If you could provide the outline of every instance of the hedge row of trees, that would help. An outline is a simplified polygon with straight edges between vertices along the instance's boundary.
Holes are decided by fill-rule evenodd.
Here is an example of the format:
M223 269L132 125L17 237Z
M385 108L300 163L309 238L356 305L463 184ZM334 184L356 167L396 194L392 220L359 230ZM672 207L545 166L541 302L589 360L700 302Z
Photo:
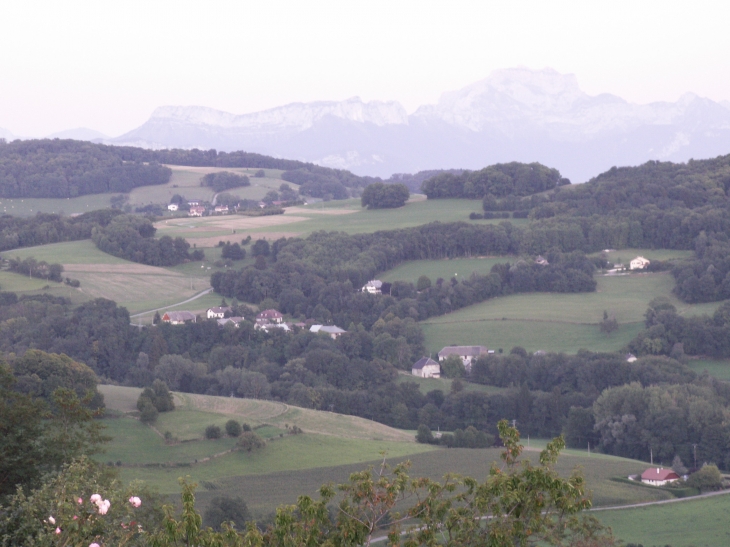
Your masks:
M173 173L170 169L156 163L126 162L111 147L75 140L37 140L15 141L8 143L0 140L0 197L68 198L89 194L113 192L128 192L139 186L166 184Z
M385 184L377 182L365 187L361 197L361 206L370 209L395 208L403 206L409 198L410 194L408 188L402 184Z
M91 239L100 250L109 254L136 262L156 266L173 266L189 260L203 260L204 252L200 250L189 252L190 244L181 237L172 238L168 236L153 238L156 230L148 218L130 215L121 215L116 217L106 226L99 226L92 229Z
M226 171L222 171L223 172L209 173L202 177L200 185L210 187L217 193L233 188L250 186L250 181L248 176Z
M429 199L446 198L464 198L481 199L486 196L498 197L511 196L525 196L551 190L561 186L570 184L569 180L561 176L558 170L536 163L527 164L515 162L504 164L496 164L477 171L464 171L459 173L445 172L436 175L424 181L422 185L422 190Z

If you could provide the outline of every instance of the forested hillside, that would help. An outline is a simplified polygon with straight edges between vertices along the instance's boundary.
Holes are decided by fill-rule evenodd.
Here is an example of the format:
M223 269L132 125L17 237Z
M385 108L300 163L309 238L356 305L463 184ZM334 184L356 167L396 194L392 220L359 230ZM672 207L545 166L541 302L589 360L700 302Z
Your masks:
M82 141L56 140L35 140L7 142L0 140L0 197L68 198L89 194L116 192L128 192L139 186L165 184L170 180L171 170L154 162L146 164L139 162L125 161L113 148Z

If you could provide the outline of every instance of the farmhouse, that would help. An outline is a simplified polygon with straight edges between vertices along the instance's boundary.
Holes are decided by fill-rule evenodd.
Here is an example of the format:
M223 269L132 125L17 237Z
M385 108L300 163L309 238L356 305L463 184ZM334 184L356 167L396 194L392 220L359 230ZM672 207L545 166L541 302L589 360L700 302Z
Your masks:
M650 261L643 257L639 256L630 261L630 270L634 270L643 269L647 267L650 263Z
M641 474L641 482L655 486L662 486L668 483L674 482L680 479L679 475L671 469L655 468L649 468Z
M213 211L217 214L228 214L229 210L228 206L226 205L222 205L224 206L216 206Z
M629 353L625 355L625 360L630 363L635 362L637 359L637 357L631 353Z
M191 206L189 210L189 216L202 217L205 212L205 207L201 206Z
M261 312L256 316L256 323L259 324L274 323L281 324L283 321L283 315L275 309L269 309Z
M433 360L427 357L423 357L412 365L412 375L424 378L440 378L440 365Z
M167 323L174 325L178 325L190 322L196 323L196 317L193 313L186 311L171 311L166 313L161 317L162 322Z
M171 211L178 211L179 206L178 205L177 203L170 203L167 207L168 210Z
M487 355L489 352L488 348L484 346L449 346L443 348L438 354L439 362L446 360L450 355L456 355L460 357L466 370L469 371L474 361L482 355Z
M343 334L347 332L339 327L335 326L312 325L310 328L310 332L317 333L324 333L329 335L332 339L336 339Z
M254 326L254 330L262 330L268 333L276 329L280 329L286 332L291 332L291 329L288 324L284 323L259 322L258 322Z
M382 287L383 283L379 280L371 280L362 287L362 292L366 292L372 294L378 294L378 295L382 293Z
M540 255L539 254L535 260L535 262L536 264L544 266L549 265L549 263L547 259Z
M207 319L220 318L225 318L225 313L231 311L231 307L214 307L207 310Z
M243 317L232 317L228 318L220 318L216 320L219 326L223 327L228 324L231 324L235 326L235 328L239 328L240 324L244 319Z

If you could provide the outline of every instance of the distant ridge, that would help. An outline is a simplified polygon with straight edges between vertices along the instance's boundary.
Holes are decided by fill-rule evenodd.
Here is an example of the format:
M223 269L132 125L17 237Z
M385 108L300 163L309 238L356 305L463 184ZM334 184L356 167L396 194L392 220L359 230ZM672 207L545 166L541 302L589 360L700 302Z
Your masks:
M375 101L365 102L356 97L341 102L329 101L290 104L260 112L238 115L198 106L167 106L158 108L145 124L119 137L104 142L157 149L170 148L240 150L299 160L369 175L388 176L394 173L413 173L424 170L456 168L476 169L494 163L515 161L544 163L555 167L575 182L582 182L613 166L636 165L652 159L679 162L694 158L708 158L730 152L730 100L720 103L688 93L676 101L634 104L612 94L589 95L581 90L575 76L548 69L514 68L494 71L489 77L458 90L444 93L436 104L422 106L409 116L398 102Z

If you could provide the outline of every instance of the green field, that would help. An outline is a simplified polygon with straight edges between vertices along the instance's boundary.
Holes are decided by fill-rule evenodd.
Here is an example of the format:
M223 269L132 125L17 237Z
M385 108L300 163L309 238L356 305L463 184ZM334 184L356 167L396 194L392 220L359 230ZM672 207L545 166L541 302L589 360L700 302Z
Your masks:
M73 264L134 264L123 259L112 256L99 250L90 239L84 240L50 244L41 246L21 248L3 252L3 258L19 257L24 259L30 257L50 263Z
M79 214L100 209L110 208L110 198L117 194L94 194L71 198L0 198L0 213L16 216L33 216L39 212L69 215Z
M730 360L726 359L690 359L686 364L697 373L702 374L705 370L710 375L721 380L730 381Z
M227 171L250 176L251 186L229 190L226 192L248 199L262 199L271 188L277 190L284 181L279 177L283 171L272 169L266 169L267 178L256 178L252 175L259 169L247 168L225 168L174 166L169 165L173 172L170 182L164 185L144 186L136 188L129 193L129 203L134 206L150 204L168 204L173 195L179 194L190 200L194 199L208 201L212 201L214 194L213 190L200 184L203 176L208 173ZM286 183L294 188L298 187L292 183Z
M516 257L501 257L431 260L406 261L397 267L379 275L379 279L389 282L398 281L409 281L415 284L421 275L427 275L434 283L439 277L447 280L455 276L459 279L468 277L474 272L484 275L488 274L494 265L515 261Z
M671 545L673 547L718 547L730 544L730 530L727 525L730 518L730 495L721 495L702 499L685 500L664 504L630 509L595 512L593 516L612 528L615 536L627 542L640 543L647 547Z
M690 258L694 255L694 251L684 250L660 249L634 248L628 248L617 250L610 250L606 255L609 261L615 263L622 263L626 265L634 258L638 256L642 256L650 260L657 260L664 261L676 259ZM603 253L594 253L590 256L597 256Z
M331 481L344 482L350 474L378 461L384 452L392 463L408 459L412 461L412 475L440 478L450 471L483 479L492 462L499 460L500 449L444 449L415 443L412 432L401 431L361 418L292 407L283 403L175 393L176 411L161 414L153 430L134 419L139 389L113 386L100 386L108 408L124 416L103 420L114 439L98 460L122 463L122 475L125 480L142 479L159 488L162 493L173 494L179 492L178 477L187 475L200 484L198 495L200 508L204 508L213 495L242 495L257 516L271 512L280 503L293 503L301 493L315 494L320 485ZM645 465L641 462L569 449L562 457L557 468L565 476L576 466L583 468L595 505L610 505L665 499L670 496L664 491L639 488L610 480L614 477L640 472ZM204 427L211 424L223 425L230 417L249 423L270 441L264 449L253 453L227 452L233 445L233 439L203 440ZM525 454L533 460L538 455L534 448L544 446L545 441L533 440ZM304 435L285 435L286 426L295 424L305 429ZM164 443L161 434L167 430L182 443L169 445Z
M711 314L721 303L690 305L682 303L670 294L675 282L668 273L614 276L600 276L596 278L598 284L596 292L575 294L541 293L518 294L492 299L449 314L429 319L422 323L428 352L436 352L446 345L481 345L508 350L515 346L521 346L529 350L560 351L573 353L582 348L598 351L618 351L644 328L643 317L648 303L657 296L667 296L683 315ZM619 330L608 336L600 332L598 326L604 310L614 314L619 324Z

